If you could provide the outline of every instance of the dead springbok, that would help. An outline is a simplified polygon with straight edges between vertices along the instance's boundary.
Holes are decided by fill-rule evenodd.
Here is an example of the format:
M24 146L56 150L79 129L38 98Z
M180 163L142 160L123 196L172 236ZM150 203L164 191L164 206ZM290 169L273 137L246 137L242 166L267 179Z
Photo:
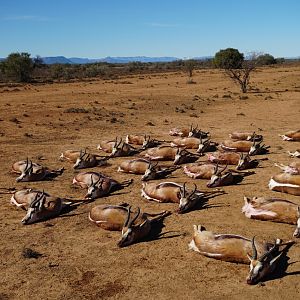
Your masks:
M288 166L283 164L279 164L275 163L275 166L279 167L281 169L286 173L294 175L300 175L300 162L298 161L293 161L295 162L291 162Z
M233 132L229 134L229 137L233 140L239 140L256 141L260 141L264 138L263 137L262 135L257 135L254 131L253 133L249 132Z
M69 162L75 163L80 156L81 152L80 150L67 150L63 152L62 152L59 158L61 162L65 160Z
M20 208L27 209L31 202L35 199L37 194L40 193L42 193L42 191L37 190L29 188L30 189L25 189L19 190L14 192L10 200L10 203ZM49 194L44 192L44 193L47 197L51 196Z
M21 173L22 174L18 177L16 179L17 182L22 182L39 181L48 179L52 179L63 173L64 169L65 168L63 168L56 170L50 170L47 168L39 164L33 162L27 158L26 160L19 161L13 164L12 167L12 172L20 174Z
M151 230L154 223L162 220L171 213L167 211L160 212L162 213L152 214L140 211L140 208L138 208L135 214L131 219L131 207L126 204L120 205L110 205L104 204L102 205L98 205L92 208L89 214L89 220L105 230L116 231L121 231L121 238L117 244L119 247L123 247L128 246L141 240L145 238L149 235ZM148 217L152 217L151 219Z
M149 136L151 135L134 135L128 134L125 139L125 143L136 145L141 145L143 150L150 148L156 147L160 145L162 142L166 142L164 141L160 141L156 139L153 139Z
M111 193L118 190L122 189L132 184L133 180L128 180L121 182L119 182L111 178L107 177L99 177L99 179L95 181L93 179L93 175L94 174L90 175L90 182L91 182L86 195L85 194L85 199L92 200L106 196Z
M103 178L105 177L110 178L103 173L90 171L88 172L81 172L75 175L71 184L79 186L82 188L89 188L92 184L94 182L98 180L100 179L98 178Z
M247 218L260 220L265 221L270 221L274 222L292 224L297 226L294 232L293 236L299 238L300 236L300 206L290 201L281 199L274 198L254 197L251 199L247 197L244 197L245 204L242 208L242 213L244 213Z
M110 157L122 157L131 156L138 153L142 151L144 149L137 149L133 147L127 143L122 141L122 137L119 142L117 138L113 146L112 151Z
M191 124L190 128L180 128L176 127L171 129L169 132L170 135L173 136L189 137L206 138L209 136L209 132L205 132L200 130L198 130L198 126L194 127Z
M298 196L300 196L300 175L293 175L286 173L282 173L275 175L270 179L269 184L269 189L275 191L282 192Z
M198 149L200 144L200 138L192 137L183 137L185 138L179 137L181 138L176 138L171 142L171 146L174 147L183 147L186 149Z
M168 161L173 160L173 164L177 165L194 161L198 159L199 155L188 152L187 150L169 146L165 146L163 145L155 148L151 148L146 150L145 157L151 160L156 161Z
M270 146L262 145L261 146L262 140L259 142L253 141L255 142L247 141L238 141L226 140L220 144L220 148L223 150L227 151L240 152L248 152L250 156L251 155L255 155L264 154L268 153L268 148L269 150Z
M218 164L204 163L199 163L195 164L184 166L183 170L186 175L195 179L209 179L209 182L207 183L207 187L217 187L235 184L243 180L243 177L253 174L255 172L245 172L237 171L229 169L227 171L227 165L220 170ZM234 175L233 172L238 173L237 175Z
M35 194L34 198L31 202L28 207L26 216L21 220L22 224L26 225L30 224L47 219L49 219L58 216L61 212L65 205L61 198L47 196L47 194L43 192L36 192L38 193L33 193Z
M286 250L279 251L279 247L285 245L288 249L294 242L290 241L283 244L280 239L276 239L276 242L272 244L262 241L255 241L255 238L249 239L239 235L229 234L215 234L212 232L208 231L200 225L194 225L193 239L189 244L189 249L198 252L204 256L229 262L248 264L250 259L250 271L246 279L247 284L256 284L264 279L274 271L281 256L286 253Z
M215 153L211 153L207 154L208 160L209 161L213 163L232 165L236 165L236 170L243 170L248 169L255 168L258 166L259 162L263 160L267 160L267 158L259 159L254 159L252 160L249 154L240 153L234 152L213 152Z
M131 160L123 161L120 165L118 169L119 172L122 172L134 174L139 174L143 175L142 177L142 181L165 178L167 176L179 168L174 166L168 167L162 166L158 166L158 163L154 163L149 160L148 160L141 158Z
M198 191L196 186L194 183L194 188L191 192L186 189L186 182L182 185L174 182L163 182L158 184L154 183L147 183L146 185L144 182L141 191L141 196L149 200L155 201L161 203L180 203L177 212L180 213L184 213L189 211L194 208L197 203L198 205L201 200L204 200L204 196L215 193L220 193L220 191L208 192L207 193Z
M101 150L107 153L112 153L113 146L115 145L117 137L115 140L107 140L99 141L101 142L97 145L97 149L100 150Z
M73 167L75 169L94 168L92 167L107 165L107 162L110 157L111 156L102 157L98 155L87 153L86 150L82 151L81 149L80 154L80 155L77 159Z
M289 131L286 133L282 135L278 135L285 141L300 141L300 130L295 130L297 131Z

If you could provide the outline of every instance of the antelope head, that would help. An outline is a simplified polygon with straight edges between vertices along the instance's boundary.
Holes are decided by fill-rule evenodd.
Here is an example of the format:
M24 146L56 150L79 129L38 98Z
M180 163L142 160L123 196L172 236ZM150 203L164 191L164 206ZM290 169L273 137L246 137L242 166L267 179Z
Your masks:
M143 144L142 145L141 150L146 150L144 149L152 148L158 146L161 142L155 139L151 139L150 134L149 136L145 135L144 138Z
M178 165L186 163L189 159L190 157L191 159L191 153L189 152L184 148L178 148L176 154L175 153L174 165Z
M188 211L195 206L199 199L200 193L196 193L197 189L197 187L195 183L194 186L194 190L190 192L187 191L186 187L186 183L184 183L182 187L181 189L180 187L179 195L178 195L180 199L179 202L179 207L177 212L180 214Z
M117 136L114 144L112 150L111 156L118 156L118 152L122 151L124 146L124 142L122 145L122 139L121 137L119 142Z
M87 194L85 196L86 199L91 199L91 200L102 196L105 192L102 185L104 181L104 179L103 177L99 177L95 182L93 179L93 175L91 175L91 183L89 187L88 188Z
M88 154L86 152L86 148L84 151L80 150L80 154L75 163L73 166L74 169L78 169L85 168L85 162L88 157Z
M33 165L31 160L29 161L27 157L26 162L26 164L24 169L19 177L16 178L17 183L18 182L26 180L33 172Z
M46 200L46 196L44 192L44 190L42 193L38 192L35 197L33 201L30 204L27 210L27 214L26 215L22 220L22 224L27 225L35 222L40 220L41 219L39 215L43 211L45 202Z
M293 236L297 238L300 238L300 206L298 206L297 211L297 215L298 217L296 230L294 231Z
M232 172L222 173L226 170L227 166L227 164L223 169L219 170L218 164L217 164L214 170L214 172L210 179L211 180L207 183L207 187L211 187L209 188L215 187L222 186L230 184L233 180L233 177Z
M145 172L141 179L142 181L146 181L154 179L157 177L157 170L156 168L158 164L158 162L154 164L153 165L151 161L150 161L148 165L148 167Z
M250 164L251 160L250 156L251 155L247 154L244 156L243 152L242 154L241 152L240 157L238 163L236 167L237 170L244 170L248 168Z
M204 141L202 140L202 136L200 136L199 140L200 138L200 141L199 146L196 152L202 154L208 150L209 150L210 146L210 139L208 139Z
M250 149L249 151L249 155L254 155L263 154L267 153L269 148L271 147L264 144L261 145L261 144L263 141L264 140L260 140L258 143L254 138L253 144Z
M247 253L247 255L250 261L250 271L246 280L247 284L251 284L251 285L255 284L259 282L274 270L276 263L282 254L282 252L278 255L274 257L274 253L278 252L278 246L280 242L280 240L276 240L276 241L273 247L258 258L257 255L257 250L255 244L255 237L253 237L252 242L252 244L253 254L251 258Z
M137 212L131 220L130 221L131 207L128 207L128 213L122 229L121 238L118 243L117 245L120 247L125 247L131 244L132 244L146 235L150 230L150 225L151 227L149 220L146 218L142 223L138 224L134 224L134 223L138 218L140 215L140 208L138 208Z

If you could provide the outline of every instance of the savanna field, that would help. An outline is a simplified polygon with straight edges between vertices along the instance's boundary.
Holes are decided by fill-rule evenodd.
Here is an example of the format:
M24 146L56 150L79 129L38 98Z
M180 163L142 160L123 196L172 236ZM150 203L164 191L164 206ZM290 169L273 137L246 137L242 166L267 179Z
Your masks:
M279 136L287 131L300 129L300 66L259 68L251 77L252 89L246 94L242 94L237 86L218 70L197 70L193 77L194 84L187 84L187 75L182 72L135 75L113 80L98 80L48 84L0 86L0 162L2 170L0 177L0 188L18 188L29 187L44 190L56 196L72 199L82 199L87 191L71 186L75 172L70 163L58 161L60 154L67 149L87 149L94 154L106 155L96 148L100 141L123 137L127 134L146 134L158 139L170 141L169 130L174 127L186 127L192 124L210 133L212 140L218 142L228 139L228 134L233 131L248 131L263 135L265 144L270 146L270 152L255 170L255 175L247 176L240 184L224 187L225 194L211 198L206 206L180 215L175 212L178 205L170 203L159 204L141 197L141 183L140 176L117 172L118 165L126 158L113 158L108 166L93 168L119 181L134 179L133 184L104 198L100 198L53 219L26 226L20 223L26 212L11 205L9 194L0 194L1 257L0 299L229 299L298 299L300 292L300 247L298 242L289 249L287 270L261 284L250 286L245 281L249 269L248 265L229 263L208 258L188 249L188 243L192 240L193 224L199 224L216 233L229 233L273 241L277 238L290 241L295 226L247 219L241 212L245 196L279 197L300 204L300 197L268 190L268 183L271 176L280 172L273 163L289 164L292 160L286 152L300 149L300 142L284 142ZM104 203L117 204L126 202L147 212L169 210L173 213L166 218L159 238L146 240L121 249L117 245L121 232L105 231L88 220L88 213L93 206ZM10 169L13 163L27 157L52 169L65 167L65 172L52 181L17 183ZM200 190L208 191L207 180L192 180L178 168L168 180L180 183L186 182L190 188L195 182ZM41 254L37 259L24 256L24 249L31 249ZM204 155L198 161L206 161Z

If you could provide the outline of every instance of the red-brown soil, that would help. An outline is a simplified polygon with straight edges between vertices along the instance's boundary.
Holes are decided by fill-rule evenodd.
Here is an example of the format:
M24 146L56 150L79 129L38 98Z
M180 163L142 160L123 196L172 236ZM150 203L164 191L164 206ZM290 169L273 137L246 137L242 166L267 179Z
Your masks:
M113 159L111 166L98 169L118 180L134 178L133 185L106 198L99 199L60 217L24 227L20 222L25 213L9 204L10 195L0 194L1 258L0 299L258 299L297 299L300 294L300 246L296 243L289 251L290 262L285 276L267 281L262 285L248 286L245 281L249 267L210 259L188 250L194 224L200 224L217 233L232 233L272 240L277 237L285 240L292 239L294 226L246 219L241 212L244 196L272 196L292 200L300 204L300 197L270 191L267 185L271 175L279 172L274 163L287 163L291 160L286 151L299 149L299 143L283 142L278 134L300 127L300 67L263 68L253 74L252 86L258 89L243 95L235 85L217 70L198 70L192 78L197 84L187 84L187 74L179 73L133 76L115 80L42 85L30 85L0 88L0 140L1 188L28 186L42 189L57 196L79 199L85 194L84 190L71 188L74 171L69 163L58 161L59 154L66 149L77 149L88 147L92 152L100 153L95 147L100 140L124 136L128 133L138 133L149 134L156 138L169 140L168 130L176 126L187 126L192 123L210 132L213 140L219 142L227 138L230 132L236 130L254 131L264 135L266 144L271 146L267 161L262 162L255 175L247 177L240 185L224 187L227 194L209 200L210 207L180 215L174 213L165 220L162 232L168 232L159 239L139 243L120 249L116 245L121 233L105 231L90 223L87 216L90 208L97 204L126 202L150 212L166 210L176 211L176 204L161 204L149 202L140 196L141 177L117 173L117 165L123 158ZM10 171L12 162L28 157L36 161L39 156L45 157L39 162L51 168L66 167L64 174L52 181L29 183L16 183L14 175ZM38 259L26 258L22 255L24 248L30 248L42 254ZM183 174L181 170L177 170L172 179L177 182L194 182ZM196 180L199 189L207 190L205 180Z

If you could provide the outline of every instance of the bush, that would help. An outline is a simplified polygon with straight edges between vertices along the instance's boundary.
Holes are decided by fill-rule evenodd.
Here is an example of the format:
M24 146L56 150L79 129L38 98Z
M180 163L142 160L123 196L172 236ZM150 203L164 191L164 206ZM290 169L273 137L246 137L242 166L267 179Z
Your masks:
M228 48L226 49L220 50L220 51L216 53L213 61L215 66L218 68L225 69L240 69L242 66L244 59L244 55L237 50L237 49L232 48Z
M30 58L30 54L26 53L11 53L2 64L2 73L3 71L5 77L8 79L19 82L30 82L34 67L32 59Z
M268 54L262 54L264 55L259 55L257 58L257 64L260 66L265 65L269 65L276 64L277 62L276 60L272 55Z

